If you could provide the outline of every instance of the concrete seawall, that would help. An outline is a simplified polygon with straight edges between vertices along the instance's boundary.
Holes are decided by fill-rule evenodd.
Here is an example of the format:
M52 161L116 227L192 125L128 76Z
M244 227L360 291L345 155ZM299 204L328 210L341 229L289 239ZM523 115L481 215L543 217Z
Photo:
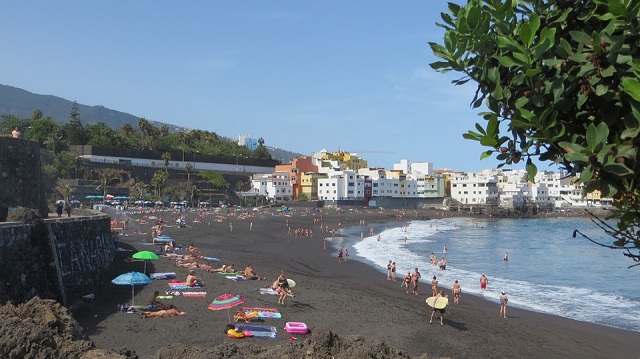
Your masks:
M77 298L93 291L97 285L110 278L102 278L113 262L115 255L115 248L110 233L110 217L105 215L88 217L79 217L45 220L37 224L11 223L0 223L0 303L7 300L17 303L21 303L37 295L42 298L53 298L66 305L69 298Z

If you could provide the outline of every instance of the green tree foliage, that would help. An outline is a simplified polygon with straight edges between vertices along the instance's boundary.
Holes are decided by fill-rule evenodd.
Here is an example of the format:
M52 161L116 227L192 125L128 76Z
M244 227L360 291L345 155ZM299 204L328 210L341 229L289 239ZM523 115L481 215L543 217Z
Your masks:
M220 173L212 170L199 170L199 176L204 180L212 184L214 188L221 189L229 188L229 184Z
M151 180L151 185L154 186L155 191L155 195L158 197L162 197L164 187L166 187L169 177L169 176L168 172L156 171L158 172L155 172Z
M112 168L104 168L96 170L99 180L99 185L96 189L103 189L103 195L106 199L108 192L108 187L116 183L124 183L125 181L124 179L128 172Z
M187 173L187 182L191 182L190 179L190 175L193 170L193 165L190 163L186 163L184 168Z
M59 179L56 183L55 187L55 191L60 194L67 203L70 201L71 195L75 192L75 188L71 181L72 180L64 179Z
M165 172L168 172L168 167L170 163L171 158L171 154L168 152L166 152L162 154L161 158L165 167Z
M68 138L69 144L76 145L81 145L86 144L86 138L83 126L80 119L79 108L78 102L74 101L71 109L70 116L70 120L64 127Z
M442 13L442 26L445 30L443 44L430 43L431 49L440 60L430 66L443 73L453 71L464 75L453 83L459 85L471 80L479 84L471 104L475 108L485 105L489 111L480 114L484 120L465 134L465 138L478 141L490 149L482 153L481 159L495 155L501 166L525 160L530 181L534 178L538 168L531 159L553 162L570 173L579 176L587 191L600 190L603 196L615 198L615 209L611 217L618 220L616 229L600 224L615 240L612 247L624 249L625 255L639 262L640 196L640 159L637 152L640 142L640 2L636 0L470 0L465 6L449 3L450 13Z
M145 200L148 199L146 195L146 191L149 186L149 185L141 181L136 181L130 188L130 195L135 199L141 200Z
M253 152L253 156L254 158L263 159L272 159L271 155L268 151L264 144L265 143L263 138L259 138L258 141L258 146Z

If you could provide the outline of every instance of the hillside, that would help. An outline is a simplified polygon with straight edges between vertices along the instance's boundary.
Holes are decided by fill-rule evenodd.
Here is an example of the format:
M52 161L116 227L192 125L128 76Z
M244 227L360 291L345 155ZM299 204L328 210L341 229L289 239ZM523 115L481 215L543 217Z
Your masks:
M10 86L0 84L0 115L13 115L20 118L30 118L35 109L40 109L45 117L50 117L61 124L69 121L71 108L73 102L56 96L35 94L25 90ZM139 119L145 116L138 116L110 109L103 106L91 106L78 104L80 117L84 124L95 124L102 122L114 129L121 128L123 124L130 123L135 129ZM273 158L285 163L301 154L286 150L267 146ZM149 121L156 127L167 125L173 131L188 131L192 129L171 124ZM214 130L221 137L234 140L225 136L218 131Z

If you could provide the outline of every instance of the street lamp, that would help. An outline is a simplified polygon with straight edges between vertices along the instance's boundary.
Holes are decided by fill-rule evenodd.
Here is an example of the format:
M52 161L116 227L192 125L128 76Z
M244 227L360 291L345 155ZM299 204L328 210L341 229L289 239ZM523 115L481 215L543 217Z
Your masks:
M183 169L185 165L184 161L185 163L185 151L183 147L180 147L178 148L182 150L182 155Z

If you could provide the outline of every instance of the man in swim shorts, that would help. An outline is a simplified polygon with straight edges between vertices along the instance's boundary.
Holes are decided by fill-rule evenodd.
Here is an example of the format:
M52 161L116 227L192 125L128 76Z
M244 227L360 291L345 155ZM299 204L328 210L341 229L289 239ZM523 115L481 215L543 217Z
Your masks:
M457 279L455 282L452 288L452 291L454 300L454 304L458 304L459 302L460 295L461 291L461 287Z
M482 273L480 280L480 286L482 291L485 291L487 287L488 282L488 278L486 277L484 273Z
M439 313L440 320L440 324L443 325L443 321L445 312L445 308L437 309L435 307L435 303L438 299L438 298L442 297L446 298L447 296L444 291L445 290L441 290L437 295L435 300L434 302L434 306L430 317L430 321L429 323L431 324L435 313L436 313L437 310Z

